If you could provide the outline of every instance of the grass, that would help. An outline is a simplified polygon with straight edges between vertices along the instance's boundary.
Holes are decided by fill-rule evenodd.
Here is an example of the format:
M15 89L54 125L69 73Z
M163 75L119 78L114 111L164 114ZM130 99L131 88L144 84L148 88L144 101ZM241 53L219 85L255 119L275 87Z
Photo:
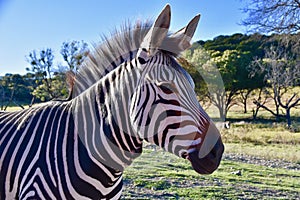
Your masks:
M137 159L124 173L125 187L123 198L126 199L299 199L300 193L300 171L281 168L276 168L255 164L251 164L230 160L223 160L217 171L211 175L207 176L203 176L198 174L191 168L190 163L166 152L159 150L154 151L149 149L145 149L142 156ZM268 113L262 113L263 120L248 123L251 118L251 113L246 115L237 109L230 112L229 115L233 122L238 122L245 119L245 123L232 123L230 129L222 129L222 136L225 143L225 154L241 154L260 158L277 162L285 161L300 164L300 132L287 129L284 122L276 123ZM292 123L296 124L300 122L298 118L300 114L297 109L293 114L296 120ZM235 172L241 172L240 176Z
M227 153L242 154L257 157L269 160L281 160L289 162L296 163L300 164L300 146L298 145L286 145L282 144L262 145L257 145L249 143L226 143L225 145Z
M196 173L191 167L189 162L161 150L154 150L150 148L145 148L142 155L136 159L134 163L125 170L124 177L125 188L123 194L123 199L299 199L300 193L300 171L281 168L273 168L265 166L251 164L230 160L223 160L217 171L211 175L207 176L203 176ZM275 162L282 160L300 164L300 112L296 109L293 110L293 126L296 127L294 131L287 129L284 122L275 122L271 115L266 112L260 111L260 116L261 120L255 122L251 122L251 113L243 114L239 107L236 107L227 114L232 122L230 129L222 129L222 137L225 144L225 154L242 154L274 161ZM19 109L11 106L8 111ZM241 176L238 175L234 172L240 172ZM237 123L242 120L246 123Z
M129 167L125 171L124 176L125 182L124 199L180 199L248 199L255 198L268 199L273 198L292 199L300 196L300 175L298 171L275 168L237 162L227 160L223 160L218 170L211 175L207 176L199 175L191 168L190 163L185 160L181 159L161 150L155 151L146 149L140 157ZM241 176L235 174L236 171L241 171Z
M296 145L300 144L300 132L295 133L286 128L284 124L276 124L256 123L247 123L243 124L232 124L230 129L224 129L221 131L223 136L223 140L228 143L250 143L263 145L272 144L285 144Z
M266 159L278 159L287 161L291 162L300 163L300 132L296 132L292 131L286 127L285 123L281 123L271 122L273 123L265 122L261 123L257 122L253 123L232 123L230 129L222 129L221 131L223 140L226 144L227 152L232 153L245 154L258 157L262 157ZM234 116L234 113L231 114Z
M17 106L10 106L8 107L7 107L6 111L10 112L11 111L15 111L22 110L22 108ZM24 108L28 108L29 106L28 105L24 105Z

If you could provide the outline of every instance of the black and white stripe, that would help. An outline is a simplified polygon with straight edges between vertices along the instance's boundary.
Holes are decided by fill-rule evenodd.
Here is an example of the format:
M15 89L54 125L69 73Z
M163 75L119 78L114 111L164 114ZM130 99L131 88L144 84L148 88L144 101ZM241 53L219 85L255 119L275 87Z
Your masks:
M89 154L85 145L83 144L75 130L74 120L74 116L72 112L72 102L66 103L55 102L18 112L9 113L5 113L0 116L0 153L1 157L0 174L0 195L1 199L83 199L87 198L91 199L104 197L111 198L120 195L122 184L120 171L111 168L93 160Z
M110 73L89 89L77 97L68 102L51 102L17 112L0 114L0 153L1 157L0 180L0 189L1 199L11 199L42 198L51 199L118 198L121 193L122 183L122 172L141 152L143 139L157 144L169 151L181 156L190 148L192 138L186 138L198 130L199 124L195 123L193 116L203 116L202 113L194 113L193 102L189 102L189 97L184 88L178 88L187 98L182 100L169 88L160 84L172 79L175 84L188 84L188 78L177 69L170 68L166 61L172 59L164 53L158 53L156 57L147 63L150 69L140 72L138 58L123 64ZM134 130L134 124L138 123L140 128L143 123L150 123L142 127L146 129L141 136L141 130ZM163 67L162 73L155 73L156 67ZM132 112L137 108L142 112L136 112L141 116L134 116ZM164 108L155 111L153 105ZM158 134L151 134L152 138L148 134L153 131ZM143 81L141 77L146 77ZM149 82L150 78L154 82Z

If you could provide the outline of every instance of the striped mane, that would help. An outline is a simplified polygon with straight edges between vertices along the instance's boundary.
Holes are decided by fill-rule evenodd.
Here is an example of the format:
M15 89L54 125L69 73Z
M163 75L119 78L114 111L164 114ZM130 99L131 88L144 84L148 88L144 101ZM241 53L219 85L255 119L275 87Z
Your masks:
M69 97L73 98L77 96L86 90L110 72L116 68L121 64L126 61L132 60L136 55L139 48L145 36L148 32L153 24L148 21L144 22L137 21L134 26L127 24L123 25L120 30L116 30L110 37L103 37L103 41L100 45L96 44L93 45L94 47L82 64L74 78L74 74L71 82L67 80L71 89L71 93ZM168 52L173 55L178 55L181 51L178 47L177 40L169 35L164 39L163 46L173 47L169 52L167 48L160 47L164 50Z
M84 61L81 65L78 72L75 74L74 82L71 87L73 86L72 91L72 97L76 97L94 84L98 81L103 77L116 68L122 63L135 57L138 49L144 37L150 29L152 24L148 22L144 23L136 22L134 26L126 24L119 30L117 30L108 37L104 35L102 44L94 44L92 50Z

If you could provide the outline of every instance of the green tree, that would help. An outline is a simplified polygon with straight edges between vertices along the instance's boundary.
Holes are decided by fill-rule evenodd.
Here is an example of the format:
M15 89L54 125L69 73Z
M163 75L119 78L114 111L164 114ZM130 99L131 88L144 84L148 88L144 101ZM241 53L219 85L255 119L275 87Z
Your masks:
M1 110L6 110L9 105L13 104L23 108L22 104L27 103L29 103L31 98L30 92L30 88L28 87L28 83L24 77L18 74L6 74L5 76L1 77L0 82L0 89L1 95L0 93L1 103Z
M53 82L52 84L53 75L55 71L53 64L54 57L52 49L48 48L44 49L39 52L35 50L29 53L27 57L27 61L31 64L32 68L26 68L26 70L33 74L34 74L35 80L37 87L33 90L33 95L38 98L42 101L45 101L50 100L54 98L57 98L56 93L53 93Z
M220 115L222 119L226 120L227 114L227 113L232 106L236 104L235 99L238 93L238 89L236 86L237 80L235 79L236 77L237 70L238 60L240 57L239 51L235 50L226 50L222 53L217 51L212 52L211 55L211 61L210 61L212 65L216 65L222 77L224 84L225 89L224 91L220 91L216 96L217 97L212 96L211 100L215 106L219 109Z
M208 101L207 96L208 90L207 85L203 78L200 69L199 71L199 66L201 66L206 63L209 59L209 55L204 49L199 47L200 48L198 48L194 50L188 50L184 52L182 58L179 59L180 64L183 66L192 77L194 81L195 85L195 91L199 99L199 101L203 103L202 105L206 105Z
M207 51L201 48L197 48L192 51L187 51L184 55L189 62L195 67L202 77L203 81L207 88L202 89L203 93L210 102L218 108L221 119L225 120L227 112L231 105L233 98L235 94L235 91L231 90L232 84L233 74L235 73L235 69L232 62L234 61L236 56L235 51L231 50L228 50L223 53L219 51Z
M245 41L252 44L252 49L259 45L252 41L248 41L251 37L244 37L240 34L234 34L231 39L227 36L217 37L216 42L210 41L208 46L204 44L204 46L209 47L211 50L206 50L200 46L194 46L193 50L186 51L183 55L192 65L202 77L202 82L199 81L200 85L196 86L197 90L202 91L198 94L205 95L206 99L203 100L209 99L211 103L217 107L221 118L225 120L229 109L240 101L243 104L244 112L247 112L247 102L251 92L255 89L261 87L263 80L262 76L257 75L252 77L249 76L249 66L252 62L253 54L250 50L245 47L247 44ZM222 47L223 42L220 38L229 42L232 49L228 50L223 50L229 47ZM222 49L222 51L213 50L213 48ZM238 50L242 49L246 51ZM242 44L243 40L244 44Z
M74 41L76 40L69 42L64 42L62 45L60 52L64 60L67 64L68 70L72 70L73 72L77 72L80 67L81 64L84 60L88 54L89 50L88 49L88 44L83 41Z
M59 64L58 66L54 66L54 56L53 52L51 48L44 49L38 52L35 50L29 53L27 57L27 61L31 64L32 68L27 68L28 74L32 74L35 80L32 93L34 97L41 101L48 101L54 99L60 99L68 97L68 92L66 80L66 72L71 71L76 72L85 58L88 54L87 44L82 41L81 42L75 41L69 42L63 42L60 52L67 66L63 66L63 64Z

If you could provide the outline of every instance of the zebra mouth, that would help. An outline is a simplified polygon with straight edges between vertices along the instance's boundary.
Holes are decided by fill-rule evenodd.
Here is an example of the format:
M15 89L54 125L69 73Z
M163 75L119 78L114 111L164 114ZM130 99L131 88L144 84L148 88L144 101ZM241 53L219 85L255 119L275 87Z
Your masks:
M187 158L191 163L193 168L197 173L202 174L212 174L218 167L220 163L224 150L224 146L220 138L219 138L217 142L213 148L205 157L201 158L199 156L199 150L194 151L188 154Z

